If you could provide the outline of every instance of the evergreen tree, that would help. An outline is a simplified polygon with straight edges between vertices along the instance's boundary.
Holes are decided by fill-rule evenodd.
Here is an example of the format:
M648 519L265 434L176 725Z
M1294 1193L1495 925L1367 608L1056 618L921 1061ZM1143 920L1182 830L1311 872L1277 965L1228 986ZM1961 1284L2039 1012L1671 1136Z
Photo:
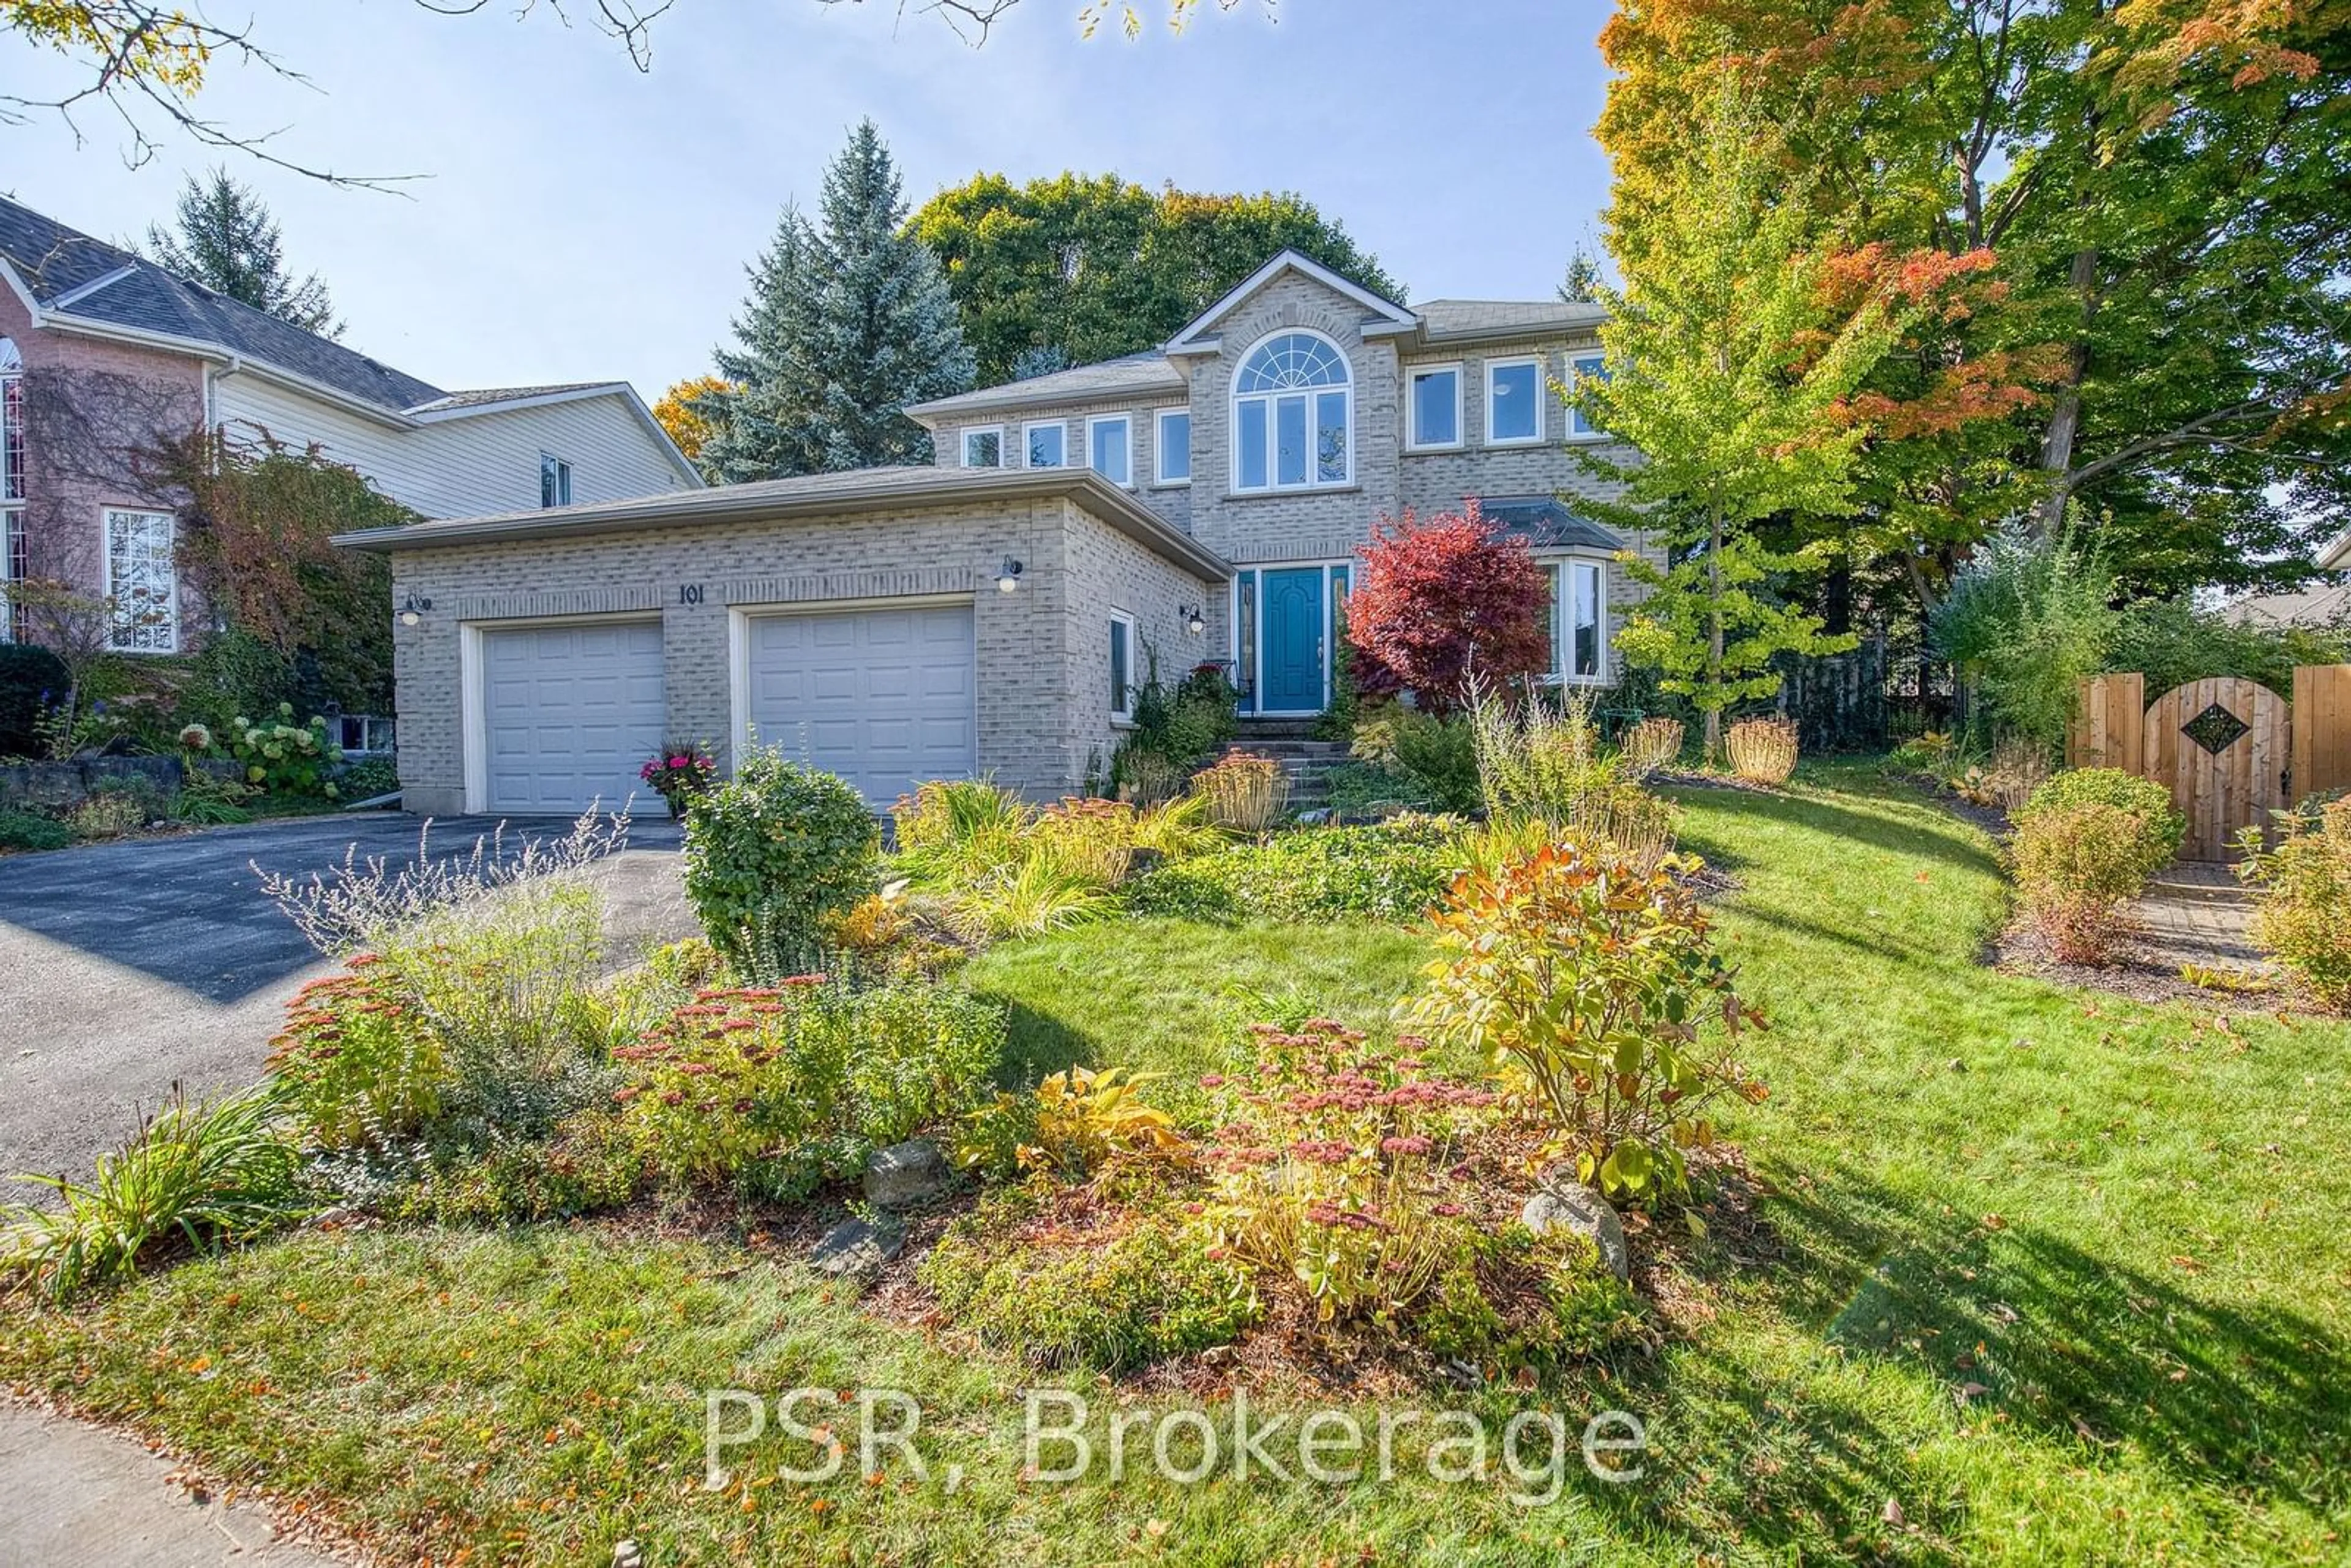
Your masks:
M897 171L872 120L862 122L826 174L816 225L794 209L786 211L772 246L751 270L752 289L734 326L737 346L716 354L719 371L737 389L695 400L716 427L701 457L708 476L726 483L874 466L925 464L933 456L929 435L904 413L906 405L960 392L971 385L974 365L940 265L925 245L900 231L906 212Z
M218 167L204 177L188 176L176 203L175 235L156 225L149 227L148 244L157 263L175 275L329 339L341 333L324 280L314 273L298 280L286 274L279 227L256 193Z
M1566 267L1563 280L1557 289L1558 298L1562 303L1587 304L1598 302L1597 290L1603 281L1599 262L1591 253L1579 246L1573 255Z

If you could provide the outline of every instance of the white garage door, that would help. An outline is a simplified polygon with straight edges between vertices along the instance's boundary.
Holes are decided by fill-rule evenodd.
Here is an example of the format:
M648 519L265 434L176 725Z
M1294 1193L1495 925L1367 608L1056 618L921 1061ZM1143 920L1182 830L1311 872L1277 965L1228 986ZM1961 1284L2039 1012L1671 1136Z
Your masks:
M879 808L924 780L968 777L976 768L976 701L974 612L968 603L757 616L748 624L748 716L760 741L848 779Z
M663 632L658 622L490 631L483 639L488 809L496 811L578 811L597 800L611 810L634 793L642 806L652 802L637 771L664 739Z

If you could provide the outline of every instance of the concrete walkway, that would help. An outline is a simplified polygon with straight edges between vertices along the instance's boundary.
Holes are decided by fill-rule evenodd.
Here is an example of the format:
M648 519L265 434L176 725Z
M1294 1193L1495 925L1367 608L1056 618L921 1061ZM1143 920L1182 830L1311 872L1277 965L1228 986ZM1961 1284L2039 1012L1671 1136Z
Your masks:
M259 1568L345 1568L351 1560L279 1538L267 1513L246 1500L230 1502L172 1484L178 1466L128 1437L0 1397L0 1497L6 1500L5 1524L0 1522L0 1568L209 1568L227 1563Z

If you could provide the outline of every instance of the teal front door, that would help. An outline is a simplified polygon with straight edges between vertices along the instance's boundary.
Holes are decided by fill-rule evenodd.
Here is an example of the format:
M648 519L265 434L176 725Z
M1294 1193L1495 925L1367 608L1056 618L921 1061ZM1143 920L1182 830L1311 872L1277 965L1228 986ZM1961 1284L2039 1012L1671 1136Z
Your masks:
M1263 571L1262 671L1259 711L1272 713L1320 713L1325 706L1325 567Z

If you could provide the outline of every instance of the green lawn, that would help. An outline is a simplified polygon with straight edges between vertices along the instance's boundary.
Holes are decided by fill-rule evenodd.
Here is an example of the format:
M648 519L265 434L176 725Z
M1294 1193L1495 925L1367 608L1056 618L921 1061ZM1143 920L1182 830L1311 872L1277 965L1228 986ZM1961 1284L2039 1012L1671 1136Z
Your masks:
M1971 958L2002 910L1996 861L1980 834L1859 769L1823 768L1786 797L1692 791L1684 839L1744 883L1724 906L1723 936L1775 1027L1750 1051L1773 1092L1734 1124L1769 1188L1766 1239L1724 1237L1679 1270L1662 1343L1537 1390L1434 1390L1419 1402L1504 1416L1521 1406L1640 1414L1654 1444L1641 1481L1610 1488L1582 1475L1547 1507L1516 1507L1503 1487L1426 1479L1407 1440L1392 1483L1124 1480L1069 1487L1021 1479L1019 1389L1039 1379L956 1338L884 1323L744 1240L631 1225L308 1237L174 1270L72 1313L16 1317L0 1334L0 1376L140 1426L232 1476L316 1500L409 1558L574 1565L633 1535L654 1563L1686 1563L1700 1552L1729 1561L2338 1563L2351 1551L2351 1027L2142 1007L1986 973ZM1266 1007L1318 1010L1376 1030L1426 954L1408 934L1343 926L1243 930L1130 922L997 949L969 980L1010 1002L1022 1066L1105 1061L1189 1074L1228 1063L1238 1027ZM700 1491L705 1387L897 1386L922 1400L928 1479L841 1480ZM752 1474L806 1458L805 1447L767 1440L729 1461ZM1097 1404L1177 1407L1179 1395L1092 1385Z

